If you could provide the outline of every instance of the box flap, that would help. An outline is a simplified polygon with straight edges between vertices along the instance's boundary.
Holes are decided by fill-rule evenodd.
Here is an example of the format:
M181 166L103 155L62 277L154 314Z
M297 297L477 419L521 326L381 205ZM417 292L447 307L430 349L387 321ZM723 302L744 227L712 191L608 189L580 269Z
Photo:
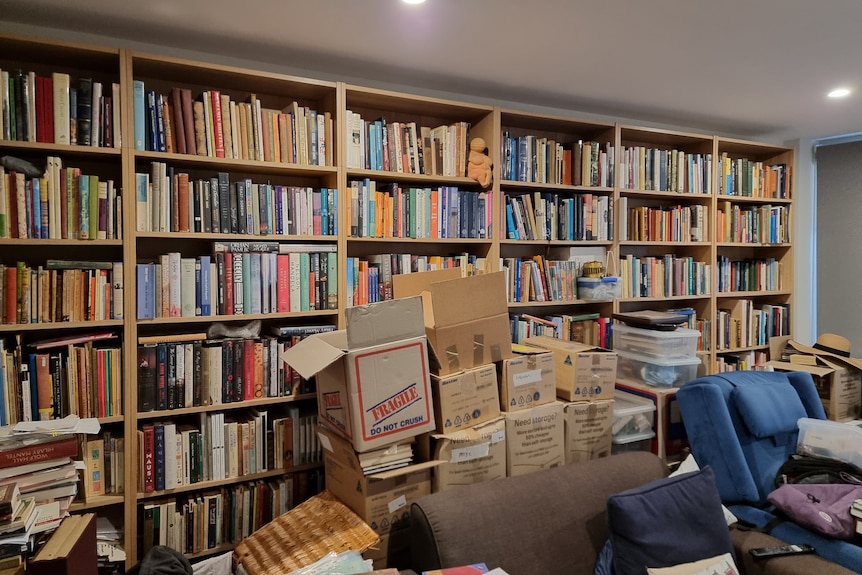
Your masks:
M284 350L281 355L281 359L300 374L303 378L309 379L319 372L344 355L347 344L347 334L345 329L331 332L312 335L291 347Z
M834 373L835 369L827 367L782 361L772 360L764 364L779 370L786 371L800 371L809 373L812 375L820 377L824 377Z
M438 459L425 462L417 463L413 463L407 466L378 473L366 475L366 478L370 480L384 480L409 474L418 471L434 468L446 462Z
M769 349L769 358L780 358L785 348L790 340L789 334L784 336L778 336L770 337L768 341Z
M499 314L508 314L506 291L505 274L501 272L465 277L461 278L459 268L436 271L393 276L393 290L396 298L422 294L425 304L425 325L430 328L436 328L449 326Z
M523 342L536 346L548 349L554 349L577 353L593 351L599 349L593 346L573 341L562 340L547 336L535 336L526 338Z
M352 350L425 335L425 327L423 319L423 304L421 296L390 300L367 305L350 307L346 309L345 314L347 322L347 337L348 349Z

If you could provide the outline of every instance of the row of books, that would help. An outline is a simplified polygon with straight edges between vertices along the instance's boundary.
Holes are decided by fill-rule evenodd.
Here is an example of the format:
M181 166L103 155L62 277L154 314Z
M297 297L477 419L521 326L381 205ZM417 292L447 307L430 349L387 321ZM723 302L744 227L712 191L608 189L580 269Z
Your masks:
M614 178L615 155L614 148L610 143L606 143L603 150L600 142L579 140L571 143L562 143L550 138L533 135L515 136L505 130L502 134L502 176L504 180L567 185L608 187L613 186Z
M712 194L713 159L711 153L690 153L674 149L669 150L636 146L624 146L620 160L620 186L625 189L693 194Z
M718 180L719 184L719 195L750 197L790 199L790 192L792 184L792 167L784 163L768 164L746 158L733 158L727 153L722 153Z
M139 493L149 493L209 481L217 481L266 471L270 467L267 458L267 435L271 429L268 422L266 411L251 410L248 414L231 414L229 421L224 413L201 413L197 427L189 423L164 422L146 423L137 431L139 448Z
M790 312L788 304L756 304L753 300L743 299L736 301L731 309L721 309L716 312L717 350L733 349L743 347L764 346L768 345L769 338L790 334Z
M783 264L773 257L741 260L734 260L722 255L718 255L717 270L718 292L750 291L770 291L783 289L783 279L784 275Z
M470 124L463 121L434 127L422 126L413 121L409 122L388 121L382 117L372 121L364 119L360 113L347 109L346 114L346 136L347 168L378 170L401 173L459 177L464 177L466 171Z
M627 202L621 201L620 209L625 209L626 223L624 234L624 239L630 241L704 242L709 237L708 233L709 207L698 204L683 206L638 206L627 209Z
M330 112L320 112L294 102L284 110L265 108L256 94L249 94L248 101L238 102L219 90L208 90L195 97L190 89L175 87L165 94L147 88L144 81L136 79L133 83L134 103L135 149L223 158L327 166L332 166L333 123Z
M333 331L334 325L285 327L290 335L245 338L206 339L206 334L190 334L143 337L137 351L138 411L142 412L231 403L267 397L283 397L311 391L309 382L303 382L297 373L280 359L282 352L309 334ZM163 341L172 339L181 341Z
M0 75L0 135L2 139L19 141L119 148L122 144L121 131L121 92L119 83L104 83L89 77L72 78L68 73L55 72L48 76L39 75L32 71L18 71L1 70Z
M526 338L538 336L546 336L564 340L584 343L588 345L611 349L613 345L613 331L611 318L602 316L598 313L575 314L577 315L558 314L541 317L530 314L510 314L510 327L513 343L523 343Z
M768 359L768 352L761 350L748 350L750 351L736 353L724 354L717 356L717 372L721 373L735 371L758 370L772 369L765 366Z
M278 313L333 309L337 309L337 256L334 245L314 244L280 246L274 242L249 246L256 251L239 251L235 243L215 245L214 254L195 257L184 257L177 251L160 256L158 263L137 263L137 319ZM291 250L280 254L278 249Z
M123 318L123 266L121 262L91 262L64 260L47 260L45 264L32 267L24 262L18 262L14 265L0 265L0 275L3 279L0 289L0 324L21 324L115 320Z
M125 467L125 442L123 438L108 430L103 432L101 436L90 439L83 439L81 448L82 458L85 465L83 485L85 500L103 495L123 494L125 487L124 471Z
M116 335L108 332L96 334L85 334L35 342L25 346L18 335L15 344L7 345L6 340L0 340L0 424L9 425L22 421L32 421L60 419L68 415L83 417L108 417L121 415L123 402L122 351L115 341Z
M238 484L209 493L184 495L164 502L149 503L141 506L138 515L138 552L141 559L153 545L165 545L187 554L200 553L227 543L237 543L272 520L323 489L323 472L317 468L266 481L257 481Z
M60 157L48 156L44 174L39 177L28 177L22 172L8 171L0 166L0 238L45 239L78 239L85 240L108 239L122 239L122 192L116 188L112 179L101 179L96 175L83 174L81 169L72 167L64 168Z
M749 206L745 207L721 201L716 215L717 237L718 241L742 243L791 243L791 209L789 205L773 206L768 204L759 206Z
M511 302L518 302L573 301L578 299L577 288L577 278L580 274L580 262L563 260L550 260L539 255L528 258L503 258L503 270L506 274L507 286L507 299Z
M316 413L301 413L298 407L291 406L286 409L286 416L273 419L272 432L273 454L275 459L273 466L288 470L294 467L314 463L322 462L322 452L320 440L317 432L318 418Z
M136 173L137 210L136 223L138 231L216 233L255 235L300 235L333 236L338 234L338 190L333 188L319 188L277 185L254 182L249 178L232 180L229 173L221 172L210 178L192 179L189 173L178 171L162 162L152 162L150 171Z
M460 268L464 277L486 272L486 259L472 254L464 253L448 256L435 256L401 253L372 254L363 258L349 256L346 263L347 297L347 306L368 304L393 298L392 276L398 274L420 272L454 268Z
M614 240L613 211L613 198L604 195L582 194L575 194L569 197L562 197L557 194L535 192L531 194L511 194L507 196L506 213L506 235L507 239L580 241L589 240Z
M396 183L383 183L367 179L350 181L351 199L349 210L351 237L452 238L489 238L492 219L492 197L491 193L462 190L455 186L427 187L403 187Z
M712 266L691 256L677 256L673 254L667 254L663 256L649 256L639 257L629 254L619 260L619 268L622 298L688 296L710 294L712 287Z

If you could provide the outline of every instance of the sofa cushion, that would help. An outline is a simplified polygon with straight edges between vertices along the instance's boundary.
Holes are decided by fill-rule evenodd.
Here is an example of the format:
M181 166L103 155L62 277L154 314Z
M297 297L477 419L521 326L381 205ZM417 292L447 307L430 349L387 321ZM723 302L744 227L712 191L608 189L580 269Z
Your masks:
M729 534L712 470L707 466L700 470L660 480L608 497L608 527L613 549L613 563L615 575L643 575L647 567L668 567L733 552Z
M739 386L733 389L730 396L730 401L736 408L745 426L751 435L759 439L767 438L787 433L791 433L798 430L798 420L807 416L805 409L797 393L787 381L773 381L768 384Z

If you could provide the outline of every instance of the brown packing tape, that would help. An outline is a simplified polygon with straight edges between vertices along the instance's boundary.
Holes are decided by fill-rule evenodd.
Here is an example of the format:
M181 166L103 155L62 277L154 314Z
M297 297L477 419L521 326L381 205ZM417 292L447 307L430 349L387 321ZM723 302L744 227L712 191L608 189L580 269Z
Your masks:
M460 370L460 363L457 350L457 346L453 344L444 351L449 369L455 371Z
M473 341L473 365L475 366L482 365L484 356L485 347L484 338L484 334L478 333L474 334Z

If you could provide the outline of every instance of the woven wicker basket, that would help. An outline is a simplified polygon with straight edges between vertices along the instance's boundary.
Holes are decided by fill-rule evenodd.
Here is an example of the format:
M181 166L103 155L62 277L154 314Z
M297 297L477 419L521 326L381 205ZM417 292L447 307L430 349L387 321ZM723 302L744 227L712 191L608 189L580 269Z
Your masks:
M249 575L284 575L318 561L329 552L339 553L350 550L362 552L378 544L380 540L379 536L349 508L326 490L278 517L239 543L234 550L234 563L241 563Z

